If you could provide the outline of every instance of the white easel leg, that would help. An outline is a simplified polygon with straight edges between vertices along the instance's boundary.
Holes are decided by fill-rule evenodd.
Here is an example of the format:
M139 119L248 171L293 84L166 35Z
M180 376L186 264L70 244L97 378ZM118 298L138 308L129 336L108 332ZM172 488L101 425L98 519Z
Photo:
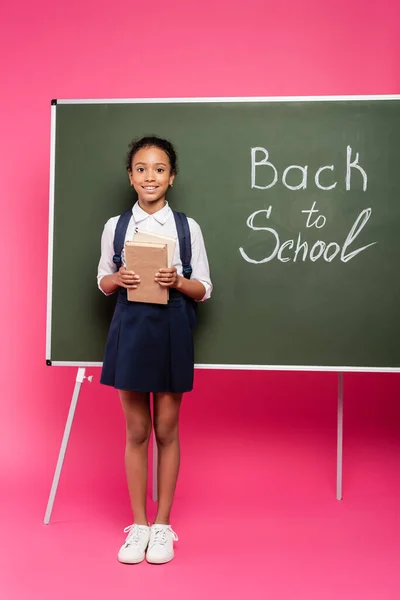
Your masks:
M158 450L156 438L154 432L153 435L153 482L152 497L154 502L157 502L158 498Z
M337 425L337 475L336 496L337 500L342 500L342 483L343 461L343 373L338 373L338 402Z
M49 524L56 493L59 481L65 455L70 434L72 424L79 395L80 389L85 377L85 368L78 368L76 380L73 395L71 402L68 416L60 449L57 463L48 502L44 519L44 524Z

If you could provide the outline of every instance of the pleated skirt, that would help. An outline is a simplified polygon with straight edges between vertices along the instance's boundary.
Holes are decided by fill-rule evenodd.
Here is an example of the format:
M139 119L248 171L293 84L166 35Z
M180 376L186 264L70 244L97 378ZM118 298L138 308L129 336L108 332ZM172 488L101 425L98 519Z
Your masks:
M132 302L127 300L126 289L120 289L109 332L105 350L100 383L122 390L142 392L162 392L183 393L193 389L194 364L193 329L195 322L193 306L188 298L174 289L170 289L170 298L167 305Z

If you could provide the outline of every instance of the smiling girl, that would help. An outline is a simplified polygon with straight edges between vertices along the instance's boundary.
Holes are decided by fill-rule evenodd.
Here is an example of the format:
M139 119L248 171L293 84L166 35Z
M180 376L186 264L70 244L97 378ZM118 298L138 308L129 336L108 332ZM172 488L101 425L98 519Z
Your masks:
M169 288L169 300L167 305L132 302L127 301L127 290L140 287L140 273L126 270L122 252L122 267L115 271L114 238L119 216L110 219L105 225L101 241L101 256L98 268L98 286L106 296L118 291L118 297L106 345L100 383L114 387L118 390L126 422L126 443L125 462L127 479L133 515L133 523L124 530L128 535L118 554L118 559L125 563L138 563L145 559L152 563L165 563L174 558L173 542L178 539L170 524L170 515L179 470L180 452L178 428L179 414L183 394L193 388L194 359L192 331L195 320L193 303L209 299L212 289L208 262L201 229L193 219L184 217L190 231L191 277L184 276L178 238L171 268L159 268L154 277L160 286ZM133 239L136 228L179 238L175 215L165 198L168 188L173 185L177 172L176 152L170 142L156 137L145 137L130 144L127 160L128 180L138 196L126 228L125 241ZM158 449L158 508L155 520L150 528L147 516L146 504L148 445L152 429L149 393L153 393L153 423Z

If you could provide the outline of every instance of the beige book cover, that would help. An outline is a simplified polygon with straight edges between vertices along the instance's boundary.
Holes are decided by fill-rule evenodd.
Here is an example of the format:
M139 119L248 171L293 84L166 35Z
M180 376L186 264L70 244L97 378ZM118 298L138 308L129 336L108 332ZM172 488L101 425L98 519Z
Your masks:
M128 241L125 245L125 258L127 270L133 271L139 275L141 281L137 288L127 291L127 296L129 301L142 302L160 304L167 304L169 296L169 289L161 286L155 281L155 276L159 269L163 267L167 267L168 256L167 245L165 244L146 242Z
M175 250L176 242L176 238L171 236L167 236L163 234L137 229L134 235L134 241L141 242L151 242L156 243L167 244L168 250L168 267L171 267Z

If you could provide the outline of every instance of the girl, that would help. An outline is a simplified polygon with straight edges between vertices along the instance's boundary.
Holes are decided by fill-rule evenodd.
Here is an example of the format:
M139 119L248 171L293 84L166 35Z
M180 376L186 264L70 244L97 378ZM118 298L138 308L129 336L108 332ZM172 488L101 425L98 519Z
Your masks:
M192 390L194 366L192 328L194 321L193 301L202 301L210 297L212 288L207 257L200 227L193 219L188 219L192 253L192 274L190 279L184 277L178 240L171 268L160 268L154 277L160 286L169 288L169 303L165 305L131 302L127 301L127 290L140 287L140 273L126 271L123 253L122 266L115 273L114 254L114 236L119 217L113 217L105 225L101 242L101 256L98 268L98 286L106 296L120 290L107 341L100 382L118 389L126 421L126 444L125 461L128 487L134 518L133 524L124 530L128 535L118 554L119 561L126 563L139 563L145 558L152 563L166 563L174 558L173 542L178 539L170 525L170 515L180 463L180 449L178 431L179 412L183 393ZM135 228L177 237L177 229L173 212L166 201L167 190L173 184L177 171L176 152L168 141L155 137L145 137L130 144L127 160L127 167L130 184L136 191L139 200L134 204L124 240L132 240ZM152 428L149 396L152 391L154 406L154 427L158 450L158 509L154 523L150 528L146 511L148 445Z

